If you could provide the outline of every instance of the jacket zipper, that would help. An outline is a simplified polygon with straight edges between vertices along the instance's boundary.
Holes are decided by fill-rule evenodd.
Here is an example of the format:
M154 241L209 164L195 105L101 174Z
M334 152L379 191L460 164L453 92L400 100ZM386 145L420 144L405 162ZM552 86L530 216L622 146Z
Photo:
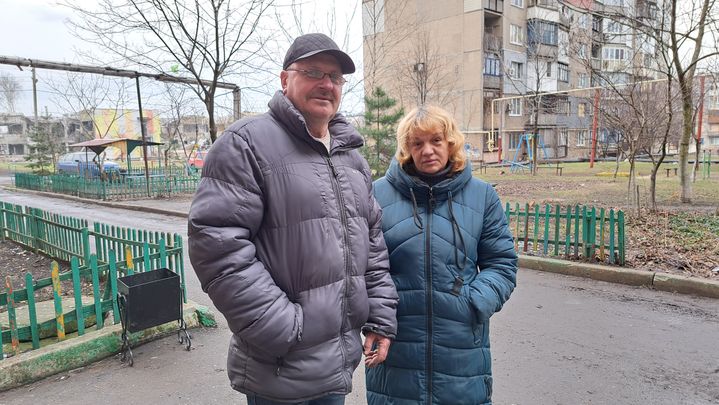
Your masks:
M342 310L343 320L340 332L340 343L343 360L343 365L346 369L347 356L344 338L344 334L342 332L342 328L344 325L344 315L346 311L348 288L350 274L349 265L350 260L349 257L350 253L349 252L350 248L348 240L348 224L344 201L338 178L338 174L332 161L330 156L328 155L326 159L331 170L331 182L333 190L337 196L338 206L343 231L344 253L344 264L345 272L344 289L341 306ZM345 385L347 386L347 381L345 381Z
M432 280L431 257L431 235L432 213L435 204L432 186L429 189L429 197L427 213L425 244L425 277L427 281L426 293L427 309L427 343L426 354L427 374L428 378L427 385L427 395L426 404L432 404L432 316L433 311L432 300Z

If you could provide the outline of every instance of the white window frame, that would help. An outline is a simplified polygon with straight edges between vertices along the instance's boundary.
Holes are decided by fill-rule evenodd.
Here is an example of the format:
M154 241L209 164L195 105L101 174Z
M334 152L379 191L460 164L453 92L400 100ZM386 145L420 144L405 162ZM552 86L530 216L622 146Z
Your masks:
M508 110L508 115L511 116L522 116L523 105L522 101L524 100L520 98L509 99Z
M584 129L583 129L577 131L577 141L576 146L586 146L587 142L588 130Z
M508 73L508 76L513 79L522 79L523 77L523 63L515 61L511 61Z
M514 24L510 24L510 43L514 45L525 45L524 35L524 31L523 27Z
M524 8L524 0L511 0L511 5L520 8Z

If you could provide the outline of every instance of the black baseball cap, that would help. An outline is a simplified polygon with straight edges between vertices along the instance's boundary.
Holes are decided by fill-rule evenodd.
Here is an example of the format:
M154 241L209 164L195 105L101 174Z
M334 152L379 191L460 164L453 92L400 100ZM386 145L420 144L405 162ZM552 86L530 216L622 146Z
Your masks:
M354 63L348 54L340 50L336 43L332 39L325 35L320 33L311 33L297 37L293 42L286 54L283 65L283 69L287 69L291 64L299 60L321 53L328 53L335 57L339 62L343 74L347 74L354 73L356 69Z

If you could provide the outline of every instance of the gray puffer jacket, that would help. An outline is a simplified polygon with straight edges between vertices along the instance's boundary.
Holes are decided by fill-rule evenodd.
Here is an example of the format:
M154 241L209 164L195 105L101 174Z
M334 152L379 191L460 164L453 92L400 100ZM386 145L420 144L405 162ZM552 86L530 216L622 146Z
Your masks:
M302 401L330 394L346 394L351 391L352 373L359 363L362 352L360 330L369 330L393 338L396 333L397 293L388 272L389 261L381 229L381 210L373 197L368 166L356 149L362 145L362 137L339 115L330 122L331 152L311 138L303 118L286 97L279 91L269 103L270 113L237 121L214 144L204 164L201 181L192 204L189 217L189 256L203 289L226 319L233 334L228 355L228 372L233 389L278 401L289 400Z

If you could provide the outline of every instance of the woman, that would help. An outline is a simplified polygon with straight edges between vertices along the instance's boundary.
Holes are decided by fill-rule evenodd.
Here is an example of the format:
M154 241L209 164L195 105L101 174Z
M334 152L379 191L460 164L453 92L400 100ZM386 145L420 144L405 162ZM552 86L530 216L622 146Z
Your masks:
M464 137L449 114L438 107L423 106L414 109L399 123L397 134L398 150L385 176L375 183L374 192L383 210L382 227L390 255L390 271L400 297L398 311L398 333L383 364L373 367L372 352L367 353L367 398L369 404L491 404L492 385L489 342L489 318L503 306L516 284L517 259L511 234L498 196L490 185L473 177L463 151Z

